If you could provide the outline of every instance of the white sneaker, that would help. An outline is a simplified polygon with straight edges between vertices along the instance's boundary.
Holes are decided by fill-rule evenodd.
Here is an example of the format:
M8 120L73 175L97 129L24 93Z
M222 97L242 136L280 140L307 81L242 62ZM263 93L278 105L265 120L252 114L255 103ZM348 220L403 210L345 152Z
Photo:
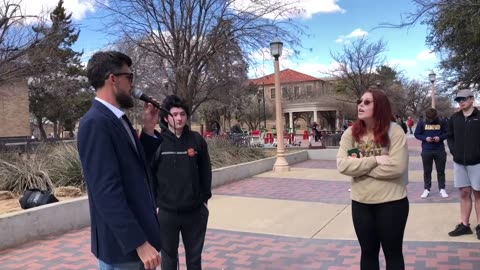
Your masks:
M448 195L445 190L446 189L440 189L440 193L443 198L447 198L448 196Z
M421 197L422 198L427 198L429 195L429 190L425 189L422 194Z

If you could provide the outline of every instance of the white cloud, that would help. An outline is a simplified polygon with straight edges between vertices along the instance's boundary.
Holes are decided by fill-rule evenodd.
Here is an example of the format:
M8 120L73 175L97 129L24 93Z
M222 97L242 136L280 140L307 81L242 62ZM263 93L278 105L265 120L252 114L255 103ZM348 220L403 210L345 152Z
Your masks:
M267 14L263 15L263 17L271 19L278 18L286 19L300 17L307 18L311 18L314 14L321 13L343 13L347 12L336 3L340 0L278 0L274 2L280 7L291 7L293 12L286 13L282 13L281 16L278 16L278 10L272 12ZM259 0L235 0L233 3L233 7L237 10L242 10L252 12L256 14L263 14L258 10L263 10L261 5L255 3Z
M319 78L330 77L339 66L338 62L331 62L328 65L314 62L319 59L309 59L309 62L303 62L298 60L294 50L284 47L280 61L280 70L290 69L312 76ZM273 58L270 54L270 48L264 48L253 53L249 57L257 64L250 66L248 74L249 78L257 78L274 73L274 67Z
M418 64L416 60L408 59L393 59L388 62L388 66L395 67L397 66L401 68L405 68L412 67Z
M417 55L416 59L422 61L432 60L436 59L436 57L435 53L429 50L423 50Z
M395 59L391 60L388 64L393 67L397 66L401 69L405 69L416 68L427 65L427 66L431 65L432 60L436 60L436 56L435 53L434 53L429 50L425 49L418 53L414 59Z
M366 36L368 35L368 32L360 28L357 28L347 35L342 35L338 37L335 41L335 42L340 43L342 43L355 38Z
M48 13L52 11L56 6L59 2L56 0L47 0L43 1L35 0L23 0L21 3L22 13L26 15L44 16L48 18ZM75 20L80 20L84 18L88 12L95 12L95 0L65 0L63 5L67 13L72 13L72 18ZM27 20L27 23L30 23L34 20Z
M307 18L311 18L313 14L320 13L344 13L347 11L343 9L337 4L338 0L299 0L299 7L303 9L303 17Z
M249 57L257 61L271 60L270 48L263 48L261 49L256 51L252 53Z
M274 72L274 67L273 58L270 53L270 48L263 48L250 54L249 56L255 64L250 66L248 74L249 78L256 78L271 74ZM280 65L280 70L294 67L296 65L295 60L294 50L284 47L279 61Z
M301 63L295 67L291 68L302 73L319 78L328 77L332 76L331 75L338 67L339 66L337 62L331 62L331 63L327 65L318 63Z
M72 16L75 20L79 20L83 19L86 15L87 12L94 12L95 10L94 0L65 0L64 5L66 9L70 12L72 12Z

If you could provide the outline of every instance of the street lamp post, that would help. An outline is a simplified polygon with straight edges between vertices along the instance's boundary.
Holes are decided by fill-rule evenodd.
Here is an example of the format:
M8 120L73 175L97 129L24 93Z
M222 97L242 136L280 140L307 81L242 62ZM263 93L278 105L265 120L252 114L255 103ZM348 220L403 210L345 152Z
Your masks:
M432 89L431 88L432 108L436 109L435 108L436 106L435 99L435 92L434 83L436 79L436 75L433 70L432 70L430 74L429 75L429 79L432 85L431 87Z
M258 128L260 131L261 121L261 108L260 104L261 100L260 92L258 91L256 95L257 96L258 106Z
M282 98L280 86L279 61L279 57L281 56L283 47L283 43L276 37L273 42L270 43L271 54L274 58L275 76L275 109L276 119L277 141L277 158L275 163L273 167L273 172L280 172L289 171L289 166L287 161L285 157L284 140L283 136L284 130L282 118L282 111L281 100Z
M263 107L263 113L264 125L264 129L268 128L266 126L266 115L265 98L265 91L264 82L262 82L262 91Z

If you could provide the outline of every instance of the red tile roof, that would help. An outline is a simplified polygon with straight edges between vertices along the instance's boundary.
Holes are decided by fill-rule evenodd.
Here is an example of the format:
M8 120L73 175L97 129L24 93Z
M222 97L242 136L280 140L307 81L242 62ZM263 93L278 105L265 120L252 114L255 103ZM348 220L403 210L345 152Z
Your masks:
M280 71L280 82L283 83L306 82L307 81L321 81L321 79L302 73L290 69L287 69ZM254 84L258 85L265 84L265 85L274 84L274 75L273 73L256 79L252 79L251 82Z

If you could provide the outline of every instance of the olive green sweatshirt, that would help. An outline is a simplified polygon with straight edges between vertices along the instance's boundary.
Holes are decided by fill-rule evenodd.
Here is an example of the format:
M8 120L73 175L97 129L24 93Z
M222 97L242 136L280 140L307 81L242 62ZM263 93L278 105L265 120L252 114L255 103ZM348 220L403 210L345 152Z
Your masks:
M337 167L340 173L347 175L352 177L351 199L361 203L374 204L400 200L407 196L406 184L404 180L404 176L408 171L408 147L406 137L402 128L397 124L392 121L389 133L390 140L390 144L385 147L375 143L373 133L369 133L362 137L360 141L356 142L352 135L352 128L348 128L342 136L339 150L337 154ZM391 163L383 165L377 164L375 157L379 155L388 155ZM349 157L347 151L353 148L358 148L361 154L361 158Z

